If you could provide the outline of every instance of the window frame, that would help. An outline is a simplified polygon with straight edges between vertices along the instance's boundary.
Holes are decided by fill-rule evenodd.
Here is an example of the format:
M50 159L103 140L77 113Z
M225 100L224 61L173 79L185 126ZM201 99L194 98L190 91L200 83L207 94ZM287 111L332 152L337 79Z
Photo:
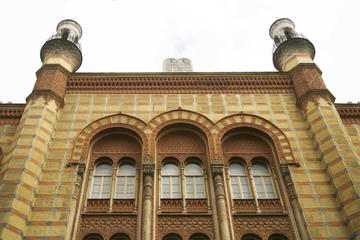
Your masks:
M185 199L206 199L205 181L204 176L204 172L202 164L201 164L196 161L189 161L185 163L184 172L184 176L185 182L184 187ZM200 174L187 174L186 171L187 166L191 164L195 164L198 165L201 172ZM188 197L188 187L187 189L188 184L187 180L188 178L192 178L193 192L193 197ZM203 193L202 191L203 196L202 197L198 197L198 188L196 179L201 179L202 187Z
M252 164L252 175L254 183L254 187L255 187L254 191L256 192L257 199L278 199L279 197L276 190L274 183L273 175L268 163L265 162L257 159L253 159ZM267 170L267 174L255 174L253 166L256 164L260 164L263 165L266 169ZM260 179L262 188L263 188L264 192L265 198L260 198L259 195L257 188L256 180L254 179ZM271 187L273 191L273 197L269 197L269 193L267 188L266 187L265 178L269 179L270 181Z
M181 175L180 166L178 162L173 160L169 161L169 160L163 162L162 166L161 167L161 175L160 173L161 178L161 182L160 186L161 188L160 195L160 199L182 199L183 194L182 193L181 188L182 190L182 186ZM178 174L168 174L164 173L164 166L168 164L176 165ZM179 196L177 197L172 196L174 191L173 190L173 179L176 178L178 179L178 190ZM168 182L169 188L169 197L164 197L164 180L165 178L169 178L169 184Z
M247 166L242 159L232 159L234 160L230 160L228 167L229 182L230 188L231 196L233 200L241 200L254 199L254 195L253 190L251 186L251 183L249 171ZM237 164L241 165L244 169L245 170L245 174L232 174L231 171L231 165L233 164ZM248 190L249 190L249 194L250 198L245 198L242 184L241 178L246 178ZM235 178L237 181L237 187L239 188L240 192L240 198L234 198L234 192L232 179Z
M112 193L112 185L113 173L113 169L112 164L108 161L101 160L96 163L93 172L91 182L90 192L89 195L89 199L111 199ZM102 164L106 164L110 166L111 168L110 174L109 175L101 174L96 175L96 170L99 165L101 165ZM104 180L107 176L108 177L110 178L109 189L109 196L106 198L102 197L103 193L102 191L104 186ZM93 198L94 191L95 179L98 179L96 178L100 178L100 184L99 193L98 191L99 196L95 198L94 196Z
M113 199L121 199L119 200L126 199L135 199L136 195L136 167L134 162L129 160L120 160L114 177L115 177L115 181L114 186ZM121 168L122 165L131 165L133 168L133 175L123 175L119 174L119 172ZM124 177L124 188L122 193L120 194L124 196L125 197L117 197L118 193L119 182L119 178L122 178L120 177ZM127 197L127 190L129 186L128 184L128 180L129 178L133 178L133 188L132 197Z

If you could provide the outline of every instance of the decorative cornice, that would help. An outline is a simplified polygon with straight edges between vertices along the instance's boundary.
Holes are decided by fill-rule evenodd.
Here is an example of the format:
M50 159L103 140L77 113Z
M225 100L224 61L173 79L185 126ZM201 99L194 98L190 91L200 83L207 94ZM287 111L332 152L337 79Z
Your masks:
M42 71L46 69L54 69L59 70L65 74L65 75L70 76L71 74L71 72L69 71L61 65L59 64L45 64L43 65L42 65L40 69L36 72L37 77L38 75L41 71Z
M61 108L64 104L64 99L60 96L51 90L43 89L35 89L37 90L33 90L31 94L26 98L27 103L28 102L35 96L49 96L51 97L60 104Z
M358 124L360 123L360 103L355 104L351 103L346 104L342 104L338 103L340 104L335 104L336 109L344 123L355 124L355 123Z
M26 104L11 104L7 103L9 104L0 104L0 119L6 118L19 119L20 119L24 111Z
M67 85L67 93L146 93L236 93L285 93L294 92L292 81L288 74L270 72L254 73L202 73L193 72L189 73L76 73L71 75Z
M302 104L304 100L305 100L312 95L327 95L331 100L333 103L335 100L335 98L331 92L327 89L313 89L309 90L305 93L299 97L298 98L296 103L300 108Z

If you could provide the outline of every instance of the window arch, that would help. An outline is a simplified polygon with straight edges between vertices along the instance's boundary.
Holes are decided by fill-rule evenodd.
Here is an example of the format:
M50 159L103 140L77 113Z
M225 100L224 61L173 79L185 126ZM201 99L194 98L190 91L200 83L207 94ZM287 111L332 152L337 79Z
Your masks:
M252 164L252 166L254 181L258 199L276 199L277 197L275 192L273 183L271 173L267 164L263 163L265 162L255 160Z
M134 199L135 197L135 178L136 172L134 164L132 161L122 161L119 166L117 172L115 197L113 198L120 199Z
M182 240L182 238L177 234L168 234L161 240Z
M126 234L120 233L118 233L114 235L109 239L112 240L130 240L130 239Z
M200 233L195 233L197 234L193 234L189 239L190 240L210 240L210 238L204 234Z
M250 189L248 172L245 165L241 162L237 161L232 161L229 165L229 171L231 186L232 194L232 198L235 199L252 199L251 189Z
M261 239L258 235L254 234L248 234L244 235L241 239L242 240L261 240Z
M95 199L109 199L110 197L110 191L112 175L112 165L107 162L101 162L96 165L92 184L92 188L90 198Z
M203 171L201 165L195 162L190 162L185 165L185 170L186 190L186 198L190 199L205 198Z
M105 239L99 234L93 233L91 234L89 234L84 237L83 240L101 240Z
M281 234L272 234L269 238L269 240L288 240L288 238Z
M161 175L162 185L162 198L169 198L167 199L175 198L179 198L181 197L180 192L180 183L179 172L179 168L177 164L173 162L165 162L162 167Z

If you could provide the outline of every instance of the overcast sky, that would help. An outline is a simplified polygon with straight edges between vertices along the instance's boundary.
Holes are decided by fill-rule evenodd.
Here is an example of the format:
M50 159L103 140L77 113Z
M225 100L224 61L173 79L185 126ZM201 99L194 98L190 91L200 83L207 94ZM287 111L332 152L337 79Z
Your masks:
M328 88L337 98L336 102L360 102L360 76L358 72L360 65L360 4L359 0L334 1L310 0L293 1L257 0L245 1L235 0L74 0L1 0L0 11L1 36L0 41L0 102L24 103L33 88L36 78L35 73L41 65L40 52L41 47L50 36L55 33L58 22L66 18L75 19L82 27L84 36L80 39L83 55L83 62L78 72L162 72L162 60L169 57L185 57L192 60L194 72L228 72L276 71L272 62L272 41L268 33L270 25L278 18L287 17L294 21L297 31L307 36L316 48L315 62L323 72L323 78Z

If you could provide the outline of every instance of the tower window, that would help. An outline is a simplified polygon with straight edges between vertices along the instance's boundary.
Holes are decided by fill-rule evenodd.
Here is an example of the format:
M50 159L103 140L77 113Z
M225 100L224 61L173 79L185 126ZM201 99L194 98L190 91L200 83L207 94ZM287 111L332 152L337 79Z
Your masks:
M66 31L64 32L63 32L61 37L64 39L68 39L69 33L70 32Z

